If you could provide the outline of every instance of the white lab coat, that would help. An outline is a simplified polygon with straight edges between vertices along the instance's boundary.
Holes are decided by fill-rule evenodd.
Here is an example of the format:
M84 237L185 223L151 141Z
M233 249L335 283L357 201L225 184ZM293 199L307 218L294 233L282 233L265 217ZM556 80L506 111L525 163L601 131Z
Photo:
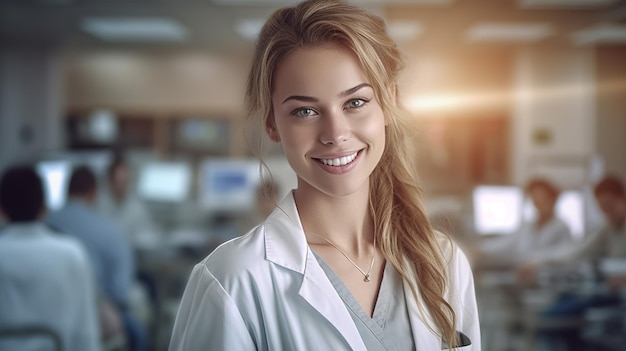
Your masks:
M516 233L512 234L483 247L483 251L487 254L492 261L516 264L529 261L540 262L560 251L569 248L574 244L573 237L567 224L559 218L555 217L541 227L537 229L535 222L527 222L523 224Z
M308 246L298 215L293 195L289 194L265 222L245 235L223 244L193 269L178 311L169 347L169 351L239 350L367 350L347 309ZM457 329L471 339L472 344L457 350L480 350L480 337L472 274L468 263L462 252L442 238L441 245L449 260L450 293L446 296L457 315ZM407 284L404 283L412 331L417 350L442 350L441 339L427 325L429 319L420 312Z

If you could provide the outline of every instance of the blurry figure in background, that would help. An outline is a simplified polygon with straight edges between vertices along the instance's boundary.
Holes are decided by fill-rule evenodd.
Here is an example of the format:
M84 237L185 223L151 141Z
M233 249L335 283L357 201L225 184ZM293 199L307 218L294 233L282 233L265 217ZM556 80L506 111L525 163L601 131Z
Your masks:
M594 195L599 206L606 218L607 224L598 232L589 236L580 244L557 251L552 254L527 263L521 270L527 280L534 280L537 271L540 266L548 264L569 263L580 261L596 261L607 258L620 259L626 259L626 195L623 183L617 177L607 176L597 183L594 189Z
M552 304L542 311L542 316L548 320L581 320L587 311L592 308L596 309L603 308L608 311L622 313L618 308L623 302L617 290L626 285L626 271L622 268L621 272L606 278L600 267L605 259L621 260L623 268L626 262L626 196L623 183L617 178L612 176L607 176L594 186L594 194L600 208L607 219L607 223L605 227L579 244L556 251L551 255L541 257L537 260L528 262L519 269L520 275L525 283L536 283L539 268L557 264L576 267L582 263L591 262L597 276L593 277L597 283L595 288L591 292L587 291L579 292L571 288L561 293ZM552 350L555 345L565 345L572 350L581 348L580 329L546 332L544 338Z
M126 162L123 157L116 155L109 166L107 173L107 186L103 194L98 200L98 206L102 211L119 225L131 244L135 248L140 248L145 246L152 247L160 243L160 236L158 231L146 208L143 203L133 196L130 188L133 176L131 167Z
M536 218L532 221L524 223L517 232L481 249L481 254L486 255L488 260L494 260L500 263L516 265L531 261L540 260L553 254L555 250L572 245L573 239L570 229L564 221L555 216L555 208L560 192L556 186L544 179L533 179L525 186L525 191L531 199L536 211ZM484 259L479 256L479 260Z
M8 169L0 181L0 208L8 224L0 233L0 330L34 327L45 328L55 333L60 339L64 351L96 351L101 350L95 286L87 252L78 240L60 235L49 230L41 221L46 212L44 205L44 194L42 182L33 167L21 166ZM0 351L52 350L50 341L38 336L18 336L0 338Z
M97 183L95 174L87 167L81 166L74 169L70 179L68 191L68 201L63 208L50 214L47 221L50 226L78 239L84 244L88 251L100 291L103 295L117 310L123 321L130 350L145 350L147 339L143 328L132 315L129 304L130 293L135 277L134 257L133 252L126 238L119 228L106 217L97 212L94 206L97 199Z

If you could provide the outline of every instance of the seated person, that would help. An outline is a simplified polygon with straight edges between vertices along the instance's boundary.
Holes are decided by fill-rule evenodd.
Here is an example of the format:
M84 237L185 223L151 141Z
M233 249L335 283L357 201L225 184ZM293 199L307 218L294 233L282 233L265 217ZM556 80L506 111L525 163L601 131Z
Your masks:
M114 306L122 320L125 329L130 351L145 350L147 340L143 326L139 323L134 315L130 305L130 293L135 280L134 253L122 231L108 218L97 211L95 207L97 199L97 183L95 175L90 169L84 166L79 166L73 171L69 181L68 194L68 201L64 207L50 214L47 221L50 226L64 233L81 241L88 251L91 263L94 269L97 285L104 298Z
M161 235L147 209L141 201L132 195L131 187L133 174L130 165L120 156L116 156L108 167L107 176L106 188L102 195L98 199L98 208L121 228L130 244L135 248L141 248L144 246L152 247L162 242Z
M0 181L0 209L8 224L0 231L0 330L40 327L48 329L58 335L65 351L97 351L101 349L96 298L96 291L88 257L84 248L76 239L59 235L48 229L41 221L45 214L43 185L40 178L32 167L23 166L11 168L5 172ZM5 337L0 340L0 350L53 350L50 340L31 336L27 337Z
M617 178L613 176L607 176L594 186L594 195L599 206L606 218L607 223L601 230L587 238L579 244L556 251L551 255L531 260L523 267L522 272L528 279L534 279L537 270L540 266L548 264L564 264L583 261L598 261L606 258L619 259L626 259L626 194L623 183Z
M605 227L579 244L527 263L520 268L520 274L524 282L531 283L535 281L539 268L552 264L569 265L586 261L598 263L604 259L626 259L626 196L623 184L617 177L607 176L594 186L594 196L607 220ZM555 301L542 312L543 318L556 320L565 319L575 320L582 319L587 310L594 308L606 308L612 311L623 302L616 290L626 284L626 277L622 275L617 275L605 280L600 278L598 289L587 291L578 291L571 289L560 294ZM557 339L562 344L570 345L573 350L581 347L580 330L576 329L569 332L558 332L546 333L545 338L552 342Z
M486 260L514 266L529 261L537 260L551 256L555 249L571 245L573 241L570 229L564 221L555 216L555 206L560 193L556 186L544 179L533 179L525 186L525 192L529 195L536 210L536 218L532 221L524 223L517 232L493 243L480 249L480 254L487 257L477 257L480 261Z

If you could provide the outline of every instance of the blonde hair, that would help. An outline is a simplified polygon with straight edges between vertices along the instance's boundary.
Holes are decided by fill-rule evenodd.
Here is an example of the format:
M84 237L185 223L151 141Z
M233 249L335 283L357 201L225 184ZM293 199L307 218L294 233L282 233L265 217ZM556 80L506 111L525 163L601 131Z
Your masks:
M372 84L376 98L390 123L386 128L386 145L382 158L370 177L370 205L375 224L375 231L384 255L410 285L415 300L423 302L435 325L429 327L442 336L442 341L449 345L456 345L455 313L444 297L448 289L446 263L438 242L438 235L433 231L421 202L421 192L406 146L406 125L403 119L405 114L397 103L397 79L403 64L399 50L387 34L383 20L356 7L329 0L309 0L292 7L280 8L268 19L259 36L247 84L246 97L250 119L257 122L261 130L273 124L272 95L275 73L282 59L298 48L338 45L352 51L360 61L361 67Z

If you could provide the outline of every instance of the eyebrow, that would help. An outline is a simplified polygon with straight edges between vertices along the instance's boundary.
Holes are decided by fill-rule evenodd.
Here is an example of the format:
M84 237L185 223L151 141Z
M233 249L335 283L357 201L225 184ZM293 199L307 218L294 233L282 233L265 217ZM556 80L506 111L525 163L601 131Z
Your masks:
M354 87L348 89L338 94L339 97L344 97L348 96L365 87L369 87L372 88L371 84L366 83L362 83ZM306 102L316 102L320 101L316 98L308 96L294 95L292 95L283 100L282 104L283 104L290 100L296 100Z

